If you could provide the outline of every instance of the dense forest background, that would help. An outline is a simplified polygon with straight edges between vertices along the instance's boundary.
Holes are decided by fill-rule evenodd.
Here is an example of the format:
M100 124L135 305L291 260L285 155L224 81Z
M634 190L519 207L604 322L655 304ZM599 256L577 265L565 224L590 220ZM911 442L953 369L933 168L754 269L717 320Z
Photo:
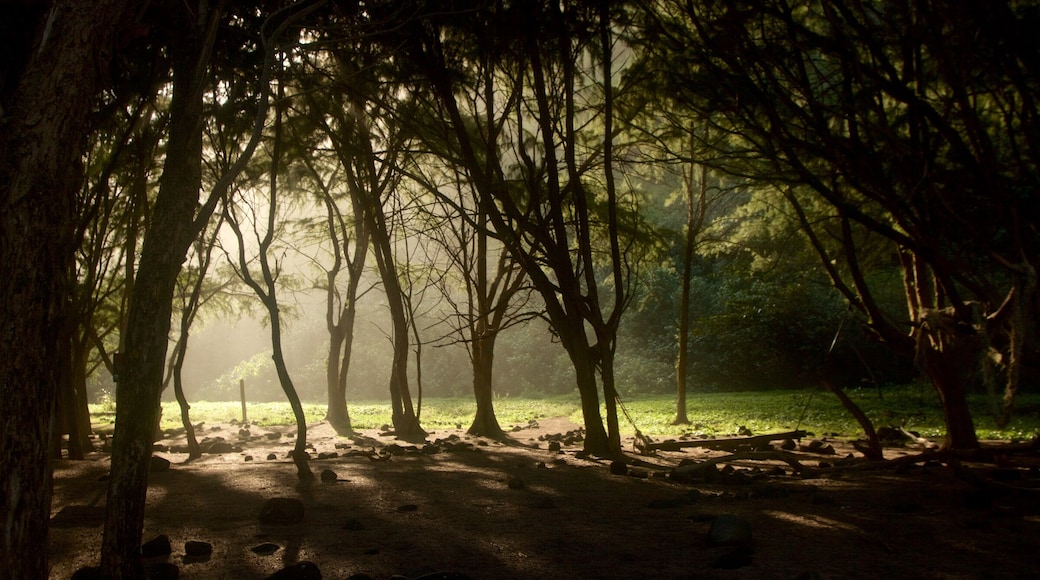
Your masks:
M1037 363L1038 160L1040 153L1038 6L1026 1L698 2L378 2L147 2L108 0L86 8L70 0L8 3L3 28L0 244L0 318L9 352L0 362L4 448L0 497L13 497L1 566L46 536L47 464L65 435L72 458L90 448L89 400L114 401L117 420L101 568L133 577L150 451L162 396L179 400L190 437L190 398L232 398L242 378L255 399L287 398L298 421L296 468L309 481L301 398L328 400L328 422L348 434L350 398L388 397L396 435L407 440L426 436L415 409L423 394L473 394L478 407L470 433L498 437L495 396L571 393L580 399L589 454L620 454L618 401L634 392L676 393L676 423L686 422L686 392L824 386L841 399L844 387L929 381L943 409L947 450L979 446L966 394L987 392L1000 425L1011 420L1020 388L1033 388ZM36 560L19 565L27 578L43 569Z

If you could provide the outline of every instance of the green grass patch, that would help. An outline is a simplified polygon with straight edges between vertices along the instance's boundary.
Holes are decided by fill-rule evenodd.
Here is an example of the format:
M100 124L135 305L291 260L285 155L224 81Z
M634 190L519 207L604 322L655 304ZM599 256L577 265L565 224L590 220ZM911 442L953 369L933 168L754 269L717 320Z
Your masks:
M777 432L799 428L821 435L835 433L848 438L861 435L861 428L829 392L804 390L698 394L690 393L687 406L691 425L672 425L676 409L674 397L658 395L633 397L625 400L625 406L635 425L642 433L656 439L692 434L725 436L735 434L742 425L757 433ZM944 433L941 410L931 390L923 387L908 386L885 389L880 396L876 390L862 389L849 391L849 395L867 414L877 426L902 426L931 438L940 438ZM496 416L505 429L547 417L567 416L580 425L584 423L577 395L543 398L500 398L495 401ZM426 398L420 409L422 425L428 430L468 428L475 412L475 404L470 398ZM1014 418L1008 429L996 429L988 399L981 395L970 398L980 439L1028 439L1040 433L1040 418L1035 413ZM355 429L377 429L392 422L389 402L361 401L348 405ZM202 402L191 402L191 422L218 423L241 419L241 408L238 402ZM293 414L288 403L249 403L247 411L249 421L262 426L293 425ZM162 428L180 427L180 413L176 402L163 403ZM304 409L308 423L321 421L325 414L325 404L306 403ZM95 425L113 422L111 407L91 405ZM1021 406L1040 406L1040 394L1027 394L1017 399ZM619 418L622 433L633 434L635 429L623 413Z

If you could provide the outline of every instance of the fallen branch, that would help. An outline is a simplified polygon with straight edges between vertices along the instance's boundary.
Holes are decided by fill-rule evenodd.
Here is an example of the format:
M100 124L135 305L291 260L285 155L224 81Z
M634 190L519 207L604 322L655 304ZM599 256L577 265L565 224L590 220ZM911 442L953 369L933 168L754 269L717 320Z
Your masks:
M802 464L799 460L801 457L795 454L783 451L767 451L763 452L755 452L737 453L719 457L712 458L692 464L699 468L707 467L718 464L729 463L740 461L782 461L788 464L798 473L803 473L813 472L814 470Z
M801 439L807 435L807 431L795 430L795 431L738 438L731 438L690 441L669 441L658 443L651 443L642 447L647 451L661 450L666 451L677 451L689 448L701 448L715 450L732 451L747 445L754 449L767 445L773 441L791 439Z

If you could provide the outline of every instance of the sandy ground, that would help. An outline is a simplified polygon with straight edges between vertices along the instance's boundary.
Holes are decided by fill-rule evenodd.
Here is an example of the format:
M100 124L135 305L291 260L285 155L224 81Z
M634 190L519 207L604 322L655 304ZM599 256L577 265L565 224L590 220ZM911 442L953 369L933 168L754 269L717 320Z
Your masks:
M183 435L160 440L156 454L172 461L170 469L151 473L144 539L166 535L173 553L148 560L177 566L181 578L260 579L301 560L315 563L324 579L414 577L440 572L442 578L1040 578L1040 478L1036 455L1017 456L1002 467L963 465L985 481L986 491L939 462L896 469L827 471L798 474L783 462L737 463L732 474L710 483L680 483L669 476L680 462L717 457L721 452L702 450L633 454L625 475L611 474L610 461L582 456L579 427L562 417L515 427L513 445L467 436L462 430L433 432L425 444L413 446L372 430L356 440L340 437L324 422L309 426L313 472L334 471L336 481L300 486L287 454L293 444L290 427L265 428L226 424L203 427L198 437L230 444L234 448L187 463ZM99 451L82 461L56 463L50 546L51 578L69 578L78 568L97 564L109 457ZM735 546L716 546L709 539L710 526L722 514L733 514L750 524L751 540ZM261 509L270 498L297 498L305 508L302 522L282 524L260 522ZM854 453L847 441L827 441L838 452L833 456L794 451L801 464L814 467ZM210 555L187 556L185 542L204 541L213 547ZM993 481L1019 491L990 490ZM887 452L894 457L917 451L903 448ZM561 443L560 451L549 451L552 440Z

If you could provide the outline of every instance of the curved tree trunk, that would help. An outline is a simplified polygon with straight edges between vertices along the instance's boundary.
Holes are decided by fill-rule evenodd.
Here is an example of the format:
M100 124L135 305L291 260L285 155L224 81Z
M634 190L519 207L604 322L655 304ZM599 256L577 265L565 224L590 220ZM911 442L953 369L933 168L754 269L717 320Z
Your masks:
M195 15L201 20L193 22L192 15L175 11L170 14L177 19L182 35L172 48L173 84L167 152L158 194L141 250L141 257L127 319L123 364L116 394L116 425L112 449L112 462L102 546L101 569L103 574L117 578L135 578L143 576L138 555L142 538L150 456L160 409L160 401L171 320L174 289L188 248L196 236L195 215L201 183L202 121L201 80L197 75L204 52L200 26L208 15Z

